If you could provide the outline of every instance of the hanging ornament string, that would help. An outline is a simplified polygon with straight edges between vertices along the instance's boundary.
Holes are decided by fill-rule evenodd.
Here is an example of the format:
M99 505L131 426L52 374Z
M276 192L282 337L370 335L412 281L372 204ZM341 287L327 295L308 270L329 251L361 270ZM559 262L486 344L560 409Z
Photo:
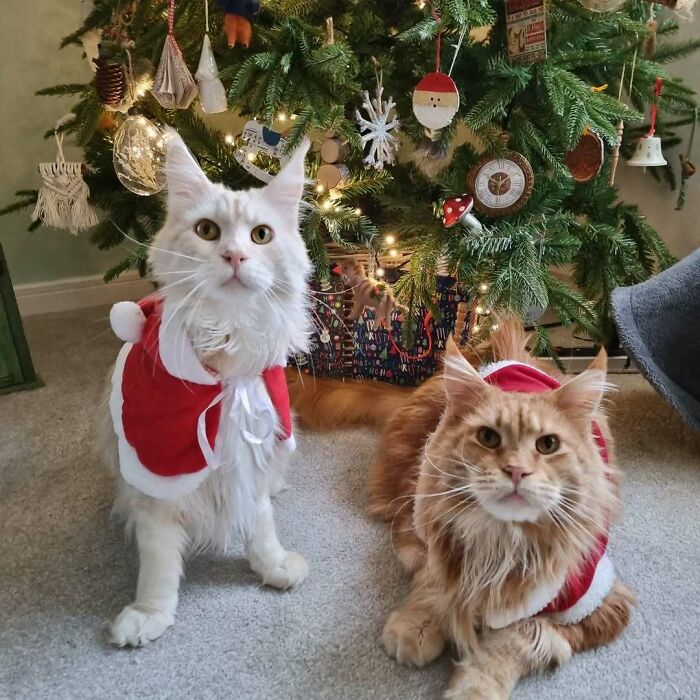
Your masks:
M658 111L658 107L663 85L663 79L657 76L654 87L654 92L655 100L651 107L650 124L650 128L647 134L647 137L652 137L655 133L656 123Z
M456 44L455 50L448 74L451 77L456 61L457 57L462 45L467 29L465 25L461 30L460 33L457 45Z
M174 26L175 4L175 0L168 0L168 36L174 36ZM181 53L178 45L177 47L178 52Z
M436 44L436 72L440 72L441 64L441 50L442 34L442 30L439 30L438 32ZM436 10L432 1L430 1L430 12L437 25L441 25L441 19Z
M696 173L696 168L690 160L692 152L698 116L698 108L694 107L691 130L685 155L679 154L681 169L681 182L678 199L676 206L676 210L681 210L685 204L687 191L687 180Z
M427 311L423 322L423 326L428 338L428 346L426 350L416 355L412 355L398 346L390 329L388 329L388 336L392 346L402 359L406 361L419 361L424 359L431 354L433 346L432 332L430 327L430 323L433 317L431 312Z
M209 32L209 21L208 0L205 0L204 4L205 10L205 31L207 35Z

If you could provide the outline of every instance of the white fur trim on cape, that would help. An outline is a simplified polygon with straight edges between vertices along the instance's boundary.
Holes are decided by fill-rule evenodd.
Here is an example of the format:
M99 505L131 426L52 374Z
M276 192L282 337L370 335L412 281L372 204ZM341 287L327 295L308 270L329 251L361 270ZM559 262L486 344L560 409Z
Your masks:
M497 362L486 364L479 369L479 373L483 379L484 378L499 370L509 366L521 366L528 367L529 369L539 373L544 376L551 378L548 374L538 368L523 362L511 360L502 360Z
M569 609L559 613L555 613L550 616L553 621L560 624L576 624L594 612L603 602L612 589L615 581L615 574L613 565L608 555L604 554L599 561L589 589L577 603Z
M566 578L562 576L561 578L555 581L536 587L527 600L521 605L514 609L500 610L487 613L485 617L485 624L492 629L501 629L520 620L534 616L544 609L550 601L554 599L562 588Z
M190 493L200 485L210 471L208 466L196 473L170 477L162 477L151 472L142 465L135 450L126 439L122 419L123 398L122 393L122 380L125 362L132 347L132 343L126 343L122 348L118 356L112 378L112 388L110 398L110 408L114 429L118 439L119 462L121 474L126 482L148 496L169 500L176 500Z

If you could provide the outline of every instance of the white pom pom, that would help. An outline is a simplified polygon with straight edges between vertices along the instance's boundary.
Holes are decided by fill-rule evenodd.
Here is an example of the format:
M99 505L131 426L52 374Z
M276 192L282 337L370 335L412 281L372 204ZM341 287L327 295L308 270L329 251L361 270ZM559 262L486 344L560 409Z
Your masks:
M140 342L146 318L138 304L128 301L116 303L110 310L110 324L115 334L122 340L126 342L136 343Z
M291 453L296 450L296 442L295 437L293 434L288 437L278 441L284 452Z

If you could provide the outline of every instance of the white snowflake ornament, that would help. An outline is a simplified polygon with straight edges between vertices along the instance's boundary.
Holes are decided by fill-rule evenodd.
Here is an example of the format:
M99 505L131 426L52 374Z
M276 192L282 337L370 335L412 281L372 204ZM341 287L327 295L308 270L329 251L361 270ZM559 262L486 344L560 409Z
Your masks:
M383 170L385 164L392 165L395 161L395 154L399 146L399 141L396 135L390 132L396 130L401 124L395 114L392 120L391 113L396 105L391 96L386 100L382 101L383 87L380 83L376 91L376 97L370 99L368 91L364 91L364 99L362 107L367 113L367 119L362 116L359 110L356 110L356 119L360 127L363 144L370 143L369 154L362 160L367 166L371 166L378 170Z

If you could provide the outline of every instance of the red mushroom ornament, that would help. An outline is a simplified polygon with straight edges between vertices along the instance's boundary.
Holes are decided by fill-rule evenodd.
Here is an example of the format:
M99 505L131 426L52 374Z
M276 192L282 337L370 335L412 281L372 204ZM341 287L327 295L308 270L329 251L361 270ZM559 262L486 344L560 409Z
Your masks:
M474 198L468 194L463 194L459 196L451 198L445 200L443 206L443 216L442 223L445 228L453 228L457 223L461 223L478 231L483 231L482 224L470 213L474 205Z

